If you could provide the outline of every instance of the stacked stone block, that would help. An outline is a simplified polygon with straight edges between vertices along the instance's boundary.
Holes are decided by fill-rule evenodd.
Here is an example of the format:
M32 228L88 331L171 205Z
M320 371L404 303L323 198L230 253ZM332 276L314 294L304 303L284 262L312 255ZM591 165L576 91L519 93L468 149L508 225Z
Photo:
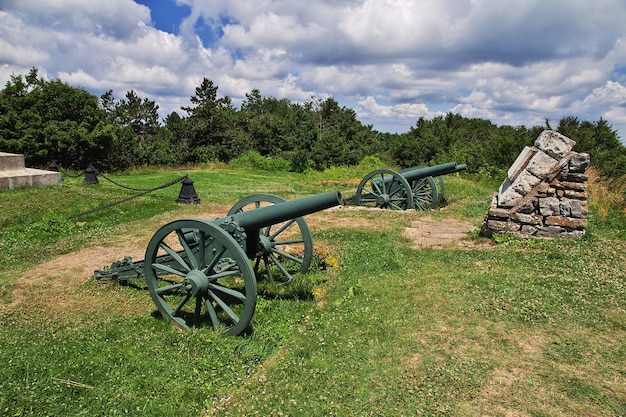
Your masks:
M525 147L508 171L508 176L493 199L489 212L483 223L481 234L490 238L493 234L505 233L521 237L551 238L556 237L580 237L584 235L587 227L587 178L586 171L589 165L590 159L588 154L572 152L574 141L555 131L545 130L537 139L532 147Z

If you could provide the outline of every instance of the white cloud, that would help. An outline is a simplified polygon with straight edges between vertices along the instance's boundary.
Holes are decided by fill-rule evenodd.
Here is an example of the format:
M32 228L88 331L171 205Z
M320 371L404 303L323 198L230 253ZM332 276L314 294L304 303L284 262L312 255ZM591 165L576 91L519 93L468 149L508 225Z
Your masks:
M204 76L214 81L221 94L231 96L236 104L250 91L257 87L263 95L301 102L316 97L336 96L341 105L353 107L362 121L382 130L406 131L421 117L429 118L450 111L469 117L488 118L498 124L542 124L546 117L553 121L570 114L593 121L602 116L621 131L626 132L624 86L626 82L626 4L621 0L508 0L311 0L303 3L290 0L170 0L189 7L191 13L181 23L177 35L153 28L149 9L130 0L85 1L81 0L6 0L0 3L0 81L5 82L12 73L26 73L30 67L38 67L41 73L100 93L110 88L120 97L130 88L158 102L163 116L186 105Z

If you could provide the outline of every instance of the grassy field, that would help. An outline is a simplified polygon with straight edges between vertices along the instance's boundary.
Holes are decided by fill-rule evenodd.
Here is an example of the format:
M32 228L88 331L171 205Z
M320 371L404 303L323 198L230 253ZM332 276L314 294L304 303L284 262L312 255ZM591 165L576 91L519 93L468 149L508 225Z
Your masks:
M62 187L0 191L0 364L0 416L57 416L61 415L230 416L621 416L626 415L626 226L624 214L590 212L588 235L581 240L523 241L500 238L498 244L478 239L474 230L463 244L439 248L417 248L404 231L414 221L428 217L443 221L464 220L479 228L500 181L454 174L445 178L448 205L430 212L331 210L307 216L315 241L315 256L325 268L315 268L290 286L264 286L252 321L254 332L244 337L223 336L205 328L181 332L159 317L147 291L138 286L96 283L91 272L128 254L141 258L153 233L164 223L182 217L222 217L239 198L264 191L291 199L337 189L350 196L368 168L335 169L322 173L274 173L210 166L185 170L142 170L111 176L115 181L136 188L153 188L188 173L202 202L197 205L177 205L178 184L109 208L69 220L71 216L138 194L104 181L95 186L82 186L82 178L66 178Z

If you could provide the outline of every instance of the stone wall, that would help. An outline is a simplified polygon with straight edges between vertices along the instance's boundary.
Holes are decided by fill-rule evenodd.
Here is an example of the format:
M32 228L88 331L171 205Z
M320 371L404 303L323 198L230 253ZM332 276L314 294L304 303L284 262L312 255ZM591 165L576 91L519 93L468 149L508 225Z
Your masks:
M555 131L545 130L537 139L532 147L526 147L520 154L509 170L507 179L503 182L498 192L494 197L489 211L483 223L481 234L490 238L493 234L505 233L521 237L551 238L556 237L580 237L584 235L587 227L587 177L586 172L590 161L589 154L572 152L575 142Z

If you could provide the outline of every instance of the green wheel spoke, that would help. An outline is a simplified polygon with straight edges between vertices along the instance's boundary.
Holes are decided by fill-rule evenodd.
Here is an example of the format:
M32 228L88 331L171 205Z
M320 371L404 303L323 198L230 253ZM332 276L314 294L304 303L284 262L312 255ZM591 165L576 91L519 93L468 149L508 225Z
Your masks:
M245 302L246 298L246 296L242 293L236 290L223 286L211 283L210 283L208 288L212 290L218 291L236 298L240 300Z
M215 310L212 303L209 299L206 299L205 302L206 307L208 312L212 327L216 330L218 328L220 323Z
M291 219L281 226L277 231L270 235L269 234L266 236L270 237L271 240L275 239L275 237L284 231L295 222L296 222L296 219Z
M208 293L211 299L217 303L220 307L231 319L236 324L239 320L239 316L220 298L213 292L209 290Z
M182 308L192 296L191 293L187 293L186 295L172 312L172 316L177 316L180 311Z
M206 257L206 252L205 254L206 249L207 239L206 233L203 231L199 231L199 241L198 250L196 256L196 264L195 268L201 269L207 265L204 265Z
M182 283L179 283L171 285L165 287L161 287L156 289L155 292L160 295L180 288L185 284Z
M196 299L196 304L194 314L194 326L197 327L200 325L201 319L201 313L202 309L203 299L201 296L197 296Z
M270 261L267 255L264 255L264 263L267 275L268 275L268 280L270 281L274 281L273 273L272 273L270 265Z
M166 273L184 277L186 276L186 273L182 271L177 270L164 264L157 263L153 263L151 266L155 269L166 272Z
M209 271L215 267L215 266L220 260L226 251L228 249L224 246L222 246L220 250L219 250L211 261L207 264L206 268L202 271L206 274L208 274L208 270Z
M295 262L302 263L303 261L302 259L274 248L272 251L273 254L277 254L282 257L289 259ZM273 260L275 257L272 255L271 255Z
M383 194L385 193L384 184L384 180L381 176L382 188L381 188L380 184L374 181L372 181L372 189L376 189L377 191L372 193L378 195Z
M223 278L236 275L240 275L240 272L237 270L229 270L218 273L208 276L209 280L213 282Z
M160 248L164 250L178 262L178 264L182 266L187 272L191 271L191 269L184 259L175 251L168 245L164 242L161 242L159 246L160 246Z
M197 269L198 267L197 260L194 256L193 252L189 246L184 236L183 230L179 229L180 230L176 230L176 234L180 243L184 250L188 258L192 265L191 265L193 269Z
M291 275L285 268L281 262L272 254L270 254L270 257L275 264L281 271L283 275L287 278L287 282L291 281L293 277Z
M292 240L278 241L274 241L272 245L273 246L285 245L300 244L305 243L304 239L294 239Z

